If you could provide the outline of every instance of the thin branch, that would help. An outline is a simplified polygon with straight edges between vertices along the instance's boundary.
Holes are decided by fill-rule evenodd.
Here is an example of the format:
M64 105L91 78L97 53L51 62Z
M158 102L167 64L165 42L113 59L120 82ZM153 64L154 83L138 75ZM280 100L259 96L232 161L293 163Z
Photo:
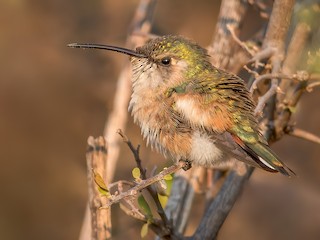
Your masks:
M310 83L309 83L306 88L307 91L310 92L315 88L315 87L320 86L320 81L315 81Z
M251 94L256 88L257 90L257 85L262 81L268 79L273 79L291 80L302 81L306 81L310 79L311 75L304 71L299 71L298 73L290 75L285 74L281 73L274 73L266 74L258 76L251 86L250 90ZM257 106L255 110L255 114L258 115L263 109L265 105L269 100L277 91L281 91L280 87L278 87L278 81L273 81L270 88L269 89L263 96L259 98L259 101ZM308 86L312 85L310 84L309 84L306 89L308 90Z
M226 26L228 30L229 30L232 37L236 43L248 53L251 57L254 56L255 52L250 49L249 48L246 43L240 40L238 36L237 36L235 32L234 27L233 27L229 24L226 25Z
M273 82L268 90L264 95L260 97L257 105L255 109L254 113L256 116L260 114L262 112L265 105L270 99L277 91L279 89L278 86L277 82Z
M148 221L144 214L141 213L135 206L131 200L132 199L125 199L125 203L128 204L129 207L126 207L125 204L120 204L121 211L122 209L127 215L144 222Z
M185 166L185 162L180 162L178 163L173 165L167 168L166 168L156 175L149 178L145 180L141 180L135 187L133 187L126 191L119 194L120 195L113 196L111 197L109 202L102 207L103 208L108 208L113 204L118 202L122 199L129 197L132 197L138 194L139 192L152 184L161 180L167 175L171 174L176 172Z
M253 83L250 89L251 94L257 87L260 82L267 79L279 79L286 80L305 81L317 79L320 79L320 76L318 76L314 74L309 74L308 72L304 71L298 71L298 72L294 74L274 73L269 73L261 75L260 75L257 73L253 73L259 75L255 77L257 78L256 79ZM288 89L286 88L288 87L284 88L279 87L282 89ZM311 83L307 85L309 86L313 83Z
M289 76L285 74L280 73L276 73L272 74L273 73L269 73L267 74L259 75L253 83L250 89L250 92L253 93L253 91L257 89L258 84L262 81L268 79L275 79L273 78L280 79L291 79L289 80L296 79L292 77L294 76Z
M256 55L247 62L250 63L254 63L255 68L258 68L261 63L261 60L269 58L273 55L274 55L276 50L275 49L270 47L271 48L268 48L264 49L256 54L254 54Z
M303 139L307 141L314 142L312 143L320 144L320 137L314 134L298 128L288 128L284 131L288 134L295 137Z
M142 167L142 162L140 158L139 152L140 148L140 145L137 146L137 148L134 147L132 143L129 139L123 132L121 129L118 129L117 132L122 138L123 140L128 146L134 156L134 158L138 167L139 168L141 173L142 179L146 179L146 169Z
M109 191L110 190L115 187L118 187L119 189L119 186L127 185L131 187L135 186L136 185L132 182L124 180L119 180L121 181L118 181L108 184Z

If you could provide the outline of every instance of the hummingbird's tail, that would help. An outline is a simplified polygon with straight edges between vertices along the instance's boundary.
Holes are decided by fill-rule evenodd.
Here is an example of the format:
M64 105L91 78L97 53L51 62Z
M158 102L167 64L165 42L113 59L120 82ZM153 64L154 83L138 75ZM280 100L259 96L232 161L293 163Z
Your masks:
M246 147L245 151L251 155L251 156L256 162L259 166L268 171L275 172L279 172L287 176L295 176L296 174L280 160L278 156L265 144L260 142L256 143L245 143Z

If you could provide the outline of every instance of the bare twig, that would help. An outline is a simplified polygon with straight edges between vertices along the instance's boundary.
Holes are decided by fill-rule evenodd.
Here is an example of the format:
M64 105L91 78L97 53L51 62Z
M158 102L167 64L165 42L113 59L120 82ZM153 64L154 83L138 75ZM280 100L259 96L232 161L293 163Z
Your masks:
M121 129L118 129L117 132L122 138L123 140L128 146L134 156L134 158L141 173L142 179L146 179L147 178L146 173L146 169L142 167L142 162L139 155L140 147L140 145L137 146L137 148L134 147L132 143L129 139L123 132Z
M117 181L109 184L108 185L109 190L113 189L115 187L120 188L124 185L127 185L131 187L135 186L136 185L132 182L124 180L119 180L121 181Z
M121 211L122 209L127 215L144 222L148 221L147 220L144 214L143 214L136 208L134 204L133 204L131 199L126 199L125 201L127 205L128 204L129 208L128 206L127 208L125 204L120 204Z
M310 92L315 88L315 87L320 86L320 81L315 81L310 83L309 83L306 88L307 91Z
M292 136L306 140L317 144L320 144L320 137L314 134L298 128L291 128L289 127L284 131L288 134Z
M107 155L107 150L105 138L101 137L94 139L93 137L89 137L88 142L87 162L88 174L87 172L89 191L89 204L91 215L91 239L95 240L106 239L111 239L111 214L109 209L98 210L105 203L105 199L101 198L100 194L94 181L92 174L92 169L100 174L103 179L106 179L105 172L105 167Z
M276 73L274 74L270 73L268 74L264 74L257 77L256 76L256 80L253 83L250 89L251 94L255 89L257 89L258 84L262 81L268 79L275 79L273 78L282 79L291 79L289 80L297 79L293 77L295 76L291 76L284 74L280 73Z
M247 44L239 39L239 38L236 34L234 29L231 25L227 24L226 26L235 42L242 48L250 55L250 57L254 56L255 52L248 48Z
M275 51L275 49L273 48L267 48L261 51L256 54L254 54L256 55L247 62L250 63L254 63L255 68L258 68L261 63L260 62L261 60L269 58L273 55L274 55Z
M262 112L265 105L270 99L277 91L279 89L278 86L277 82L273 82L271 85L271 86L265 94L259 98L259 101L255 109L254 113L255 115L259 115Z

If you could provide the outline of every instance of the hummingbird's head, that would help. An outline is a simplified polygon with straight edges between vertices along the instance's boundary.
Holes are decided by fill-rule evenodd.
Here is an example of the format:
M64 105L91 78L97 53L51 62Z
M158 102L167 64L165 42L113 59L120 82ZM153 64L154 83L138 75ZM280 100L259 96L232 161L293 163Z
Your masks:
M209 55L207 54L207 50L201 47L197 44L193 42L182 37L169 35L149 40L146 44L140 47L136 48L136 52L140 54L145 55L149 62L155 64L159 68L165 69L165 71L170 72L177 70L187 72L186 74L193 74L202 69L212 65L209 63ZM137 58L133 56L133 59Z
M133 67L133 81L152 81L150 87L154 87L163 83L174 84L178 81L182 81L187 79L196 77L198 74L202 74L212 68L207 51L194 42L178 36L164 36L149 40L144 46L136 48L136 53L146 56L142 57L131 56L131 60Z
M195 43L182 37L176 36L164 36L149 40L145 45L136 48L136 51L124 48L97 44L69 44L68 47L85 48L94 48L115 51L129 55L133 68L133 84L153 88L166 83L165 85L175 84L179 81L183 81L187 79L193 78L210 70L212 67L209 60L209 56L206 50Z

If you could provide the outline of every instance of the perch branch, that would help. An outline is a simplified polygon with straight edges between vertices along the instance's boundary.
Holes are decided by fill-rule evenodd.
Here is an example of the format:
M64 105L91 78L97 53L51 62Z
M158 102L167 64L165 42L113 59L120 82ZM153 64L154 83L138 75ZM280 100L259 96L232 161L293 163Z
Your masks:
M145 180L141 180L135 187L133 187L126 191L119 194L120 195L113 196L111 197L109 202L105 204L102 208L108 208L113 204L119 202L120 200L128 197L137 195L139 191L140 191L144 189L148 186L163 179L166 175L174 173L184 167L185 163L184 162L180 162L178 163L173 165L167 168L166 168L156 175L149 178Z
M134 156L137 166L140 170L141 176L143 180L147 179L146 173L146 169L142 166L142 162L139 155L139 151L140 147L139 145L135 148L132 143L127 136L123 133L121 129L120 129L116 132L122 137L123 141L127 144ZM150 194L156 205L157 209L157 211L163 222L164 226L168 231L166 232L171 232L172 227L159 200L157 191L156 191L151 185L146 187L147 190Z

